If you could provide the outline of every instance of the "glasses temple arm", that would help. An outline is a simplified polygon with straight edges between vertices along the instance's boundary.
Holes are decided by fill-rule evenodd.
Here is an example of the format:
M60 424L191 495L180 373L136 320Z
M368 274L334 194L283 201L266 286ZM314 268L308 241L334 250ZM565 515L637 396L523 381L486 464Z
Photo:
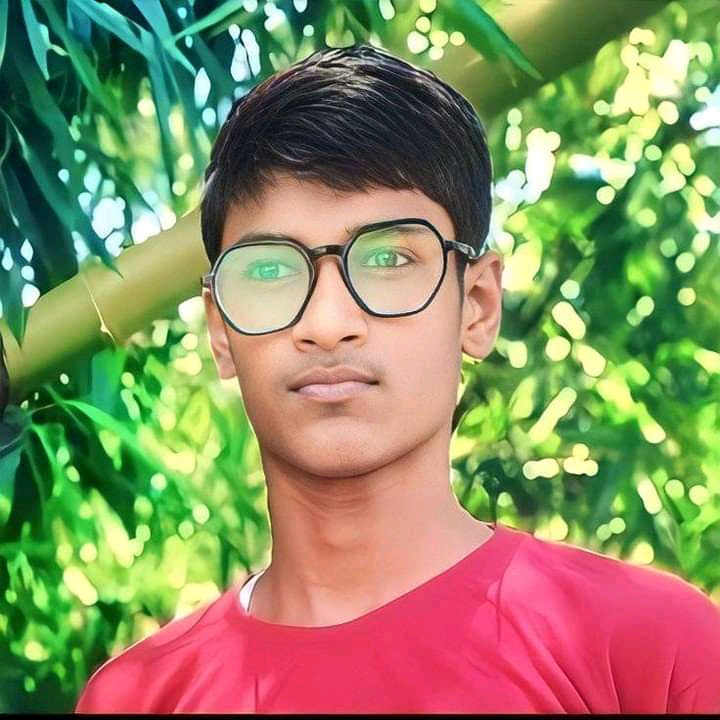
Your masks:
M486 242L483 247L478 251L468 244L457 241L448 241L450 248L455 249L463 253L470 260L476 260L483 256L489 249L489 246Z

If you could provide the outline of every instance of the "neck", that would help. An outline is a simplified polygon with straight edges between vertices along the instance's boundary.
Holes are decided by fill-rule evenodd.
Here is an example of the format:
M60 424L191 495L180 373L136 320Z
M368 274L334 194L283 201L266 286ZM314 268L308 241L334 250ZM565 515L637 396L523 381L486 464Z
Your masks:
M291 471L274 458L263 455L272 533L272 561L253 591L252 614L270 622L291 625L329 625L349 621L388 602L446 570L474 550L493 533L460 506L451 487L447 436L436 438L397 461L365 475L345 478L318 478Z

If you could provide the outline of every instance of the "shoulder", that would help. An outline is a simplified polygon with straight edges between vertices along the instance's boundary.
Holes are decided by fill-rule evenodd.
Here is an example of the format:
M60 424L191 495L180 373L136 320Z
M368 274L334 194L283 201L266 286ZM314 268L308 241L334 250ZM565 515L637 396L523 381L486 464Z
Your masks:
M668 603L672 601L671 607L677 608L676 614L679 619L684 614L679 606L714 605L704 593L678 574L656 567L639 565L571 543L551 540L523 533L527 536L518 553L523 572L541 584L559 588L571 595L581 593L586 604L602 606L609 613L617 612L617 620L625 619L630 609L628 602L633 601L632 607L643 614L652 609L665 608L667 619Z
M651 684L657 684L656 695L670 711L720 711L720 608L702 591L680 575L656 567L642 566L572 544L537 538L528 533L517 554L514 602L523 587L528 599L522 604L527 617L539 613L546 624L551 618L564 624L574 638L580 638L607 659L618 696L625 699L625 707L642 703L641 695L648 696Z
M534 537L528 533L528 540L521 545L520 562L524 576L532 580L539 589L545 588L572 601L576 610L599 614L610 629L641 631L645 628L666 637L676 637L700 618L712 623L720 611L710 598L686 579L675 573L658 567L640 565L576 545Z
M181 683L184 677L182 669L197 648L207 647L214 637L222 634L223 609L234 590L234 586L221 593L215 600L205 604L186 615L169 621L150 635L134 643L102 664L91 674L76 704L75 713L126 712L159 712L163 699L172 689L172 685Z

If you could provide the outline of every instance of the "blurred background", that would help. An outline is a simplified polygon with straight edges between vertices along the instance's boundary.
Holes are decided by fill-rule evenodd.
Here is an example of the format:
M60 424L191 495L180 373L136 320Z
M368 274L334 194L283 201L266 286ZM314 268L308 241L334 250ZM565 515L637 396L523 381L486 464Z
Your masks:
M274 0L111 0L0 0L0 328L10 385L0 367L0 712L70 711L89 676L107 658L205 603L269 558L269 529L258 449L235 381L219 381L209 346L198 278L207 270L196 211L209 150L233 100L269 75L321 47L371 43L435 72L471 100L487 128L494 169L491 245L505 257L503 321L496 349L480 364L465 359L451 449L452 483L462 504L475 516L679 575L720 602L720 60L720 4L713 0Z

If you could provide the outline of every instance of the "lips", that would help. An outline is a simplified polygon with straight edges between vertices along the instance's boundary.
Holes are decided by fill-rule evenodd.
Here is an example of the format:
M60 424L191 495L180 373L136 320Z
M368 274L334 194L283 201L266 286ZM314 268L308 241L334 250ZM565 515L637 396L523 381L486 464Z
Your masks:
M295 391L306 386L311 386L328 385L353 382L373 385L377 384L377 380L368 374L347 366L340 366L332 368L314 368L307 372L299 376L290 384L289 389Z
M353 381L346 381L346 382L322 384L311 384L301 387L297 392L298 394L315 400L328 401L337 401L349 399L363 392L371 389L373 385L368 383Z

